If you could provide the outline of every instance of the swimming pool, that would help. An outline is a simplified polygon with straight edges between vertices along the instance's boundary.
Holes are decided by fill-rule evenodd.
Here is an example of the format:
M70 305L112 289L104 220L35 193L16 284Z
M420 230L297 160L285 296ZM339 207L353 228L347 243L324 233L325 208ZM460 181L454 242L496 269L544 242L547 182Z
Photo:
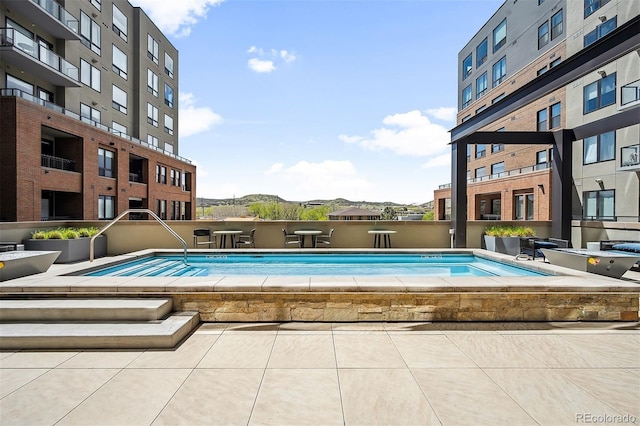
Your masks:
M419 276L452 277L513 276L545 276L542 273L486 259L469 254L448 254L444 253L422 254L371 254L318 253L310 254L294 254L245 253L241 254L209 254L189 255L185 264L182 256L169 254L157 254L82 274L86 276L231 276L244 275L287 276L371 276Z

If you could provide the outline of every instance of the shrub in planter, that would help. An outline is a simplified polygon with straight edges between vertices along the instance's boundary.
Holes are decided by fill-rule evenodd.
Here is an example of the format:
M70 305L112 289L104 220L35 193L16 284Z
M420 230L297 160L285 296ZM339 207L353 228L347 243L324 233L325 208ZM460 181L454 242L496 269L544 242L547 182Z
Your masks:
M31 239L24 241L26 251L27 250L60 251L61 253L54 263L67 263L85 260L89 259L90 238L99 232L99 228L93 227L87 227L85 228L61 228L46 230L39 230L32 233ZM94 241L95 257L99 257L106 256L107 250L107 243L106 236L102 235Z
M532 228L524 226L500 225L494 225L486 228L484 237L485 243L486 250L517 256L520 252L520 238L530 237L535 236L535 232Z

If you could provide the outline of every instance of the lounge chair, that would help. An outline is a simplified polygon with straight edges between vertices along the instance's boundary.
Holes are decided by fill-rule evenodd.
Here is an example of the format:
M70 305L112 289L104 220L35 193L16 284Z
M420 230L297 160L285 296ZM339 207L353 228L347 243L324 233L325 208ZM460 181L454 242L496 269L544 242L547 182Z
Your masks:
M290 245L294 244L298 246L298 248L302 248L300 236L293 234L291 234L287 233L286 229L282 228L283 233L284 237L284 247L288 247Z
M197 247L201 245L206 245L210 248L212 244L217 247L216 240L216 236L211 234L210 229L206 228L197 228L199 229L194 229L193 234L194 247L198 248ZM200 240L200 237L206 237L205 241Z
M315 246L317 249L318 245L323 245L331 248L332 244L331 239L333 234L334 230L335 229L331 228L328 234L321 234L316 236L315 241Z
M600 242L600 250L605 251L610 251L622 253L640 254L640 241L626 240L605 240ZM640 271L640 259L631 269L635 271Z
M236 237L236 248L238 248L242 246L251 248L255 248L254 237L254 236L256 229L254 228L250 230L249 234L241 234Z

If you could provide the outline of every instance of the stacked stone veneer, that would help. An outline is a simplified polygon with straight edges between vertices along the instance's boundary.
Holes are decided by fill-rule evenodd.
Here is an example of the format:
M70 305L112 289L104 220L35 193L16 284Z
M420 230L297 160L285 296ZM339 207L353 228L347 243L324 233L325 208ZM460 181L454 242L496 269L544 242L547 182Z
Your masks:
M590 293L540 292L515 293L491 292L439 293L312 293L191 293L173 294L175 310L198 311L203 321L226 322L279 321L324 321L339 322L362 321L638 321L639 295L635 293L620 293L598 292Z

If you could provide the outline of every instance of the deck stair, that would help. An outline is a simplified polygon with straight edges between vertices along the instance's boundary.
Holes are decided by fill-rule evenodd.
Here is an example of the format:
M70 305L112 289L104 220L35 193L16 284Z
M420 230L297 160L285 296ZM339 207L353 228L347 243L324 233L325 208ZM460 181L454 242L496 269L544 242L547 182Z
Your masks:
M0 300L0 349L123 349L170 348L175 346L187 336L200 322L199 314L195 312L172 312L172 299L131 298L64 298L62 299L36 299Z

